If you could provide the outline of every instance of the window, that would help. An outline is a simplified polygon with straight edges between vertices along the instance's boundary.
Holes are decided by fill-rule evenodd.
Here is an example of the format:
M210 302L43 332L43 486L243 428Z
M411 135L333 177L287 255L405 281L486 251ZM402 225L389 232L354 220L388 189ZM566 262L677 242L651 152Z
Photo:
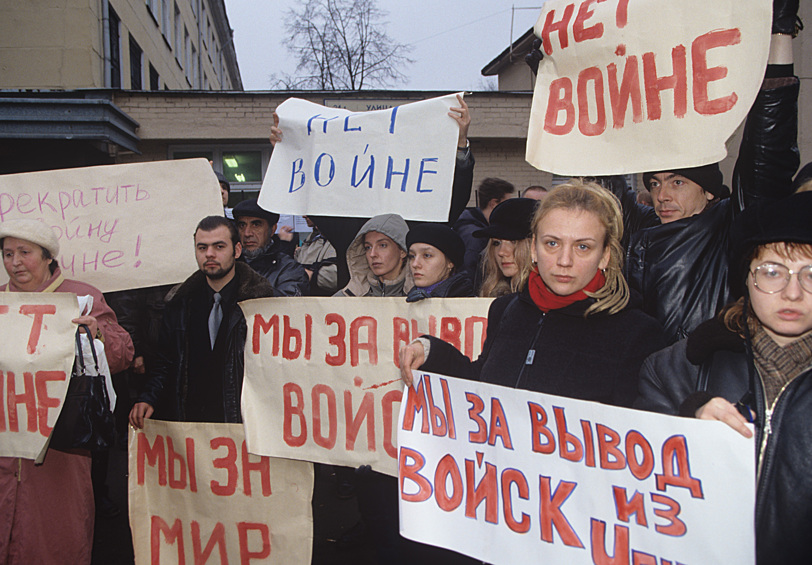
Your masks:
M161 27L163 35L169 40L171 27L170 20L170 15L168 5L168 0L161 0Z
M160 88L159 84L160 80L159 75L157 71L151 63L149 65L149 70L150 90L159 90Z
M202 157L212 161L214 169L223 173L226 178L231 184L231 203L234 204L245 199L257 197L262 183L262 178L269 162L271 151L266 145L260 146L255 145L225 146L199 145L201 146L178 146L169 148L169 159L180 159Z
M191 67L192 71L191 75L192 87L197 88L199 87L198 76L198 66L197 51L193 44L192 46L191 51Z
M183 46L182 23L181 14L177 2L174 5L174 46L176 59L181 66L183 66L184 57L183 56Z
M131 35L130 38L130 67L131 89L136 90L140 90L143 88L142 79L142 63L143 53L140 47Z
M121 88L121 60L120 37L120 20L113 8L109 6L109 37L110 67L110 82L109 86L112 88Z
M191 62L191 45L190 36L187 29L184 25L184 38L185 60L184 67L187 80L191 80L191 76L190 72L192 63Z

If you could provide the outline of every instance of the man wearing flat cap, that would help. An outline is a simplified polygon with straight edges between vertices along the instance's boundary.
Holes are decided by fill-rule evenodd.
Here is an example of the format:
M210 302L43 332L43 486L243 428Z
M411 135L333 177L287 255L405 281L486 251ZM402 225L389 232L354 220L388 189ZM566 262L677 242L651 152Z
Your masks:
M274 288L275 296L301 296L309 293L309 278L305 269L283 250L284 244L275 234L279 215L261 208L255 199L239 202L233 209L233 215L243 249L241 259L253 269L269 281Z

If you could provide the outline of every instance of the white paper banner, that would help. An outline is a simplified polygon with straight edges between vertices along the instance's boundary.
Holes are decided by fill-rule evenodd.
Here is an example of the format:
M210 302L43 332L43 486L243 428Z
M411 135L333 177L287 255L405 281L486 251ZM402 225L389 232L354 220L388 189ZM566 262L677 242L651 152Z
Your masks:
M398 435L399 455L401 533L408 538L451 549L494 564L537 563L655 565L673 564L754 563L754 439L746 439L724 424L653 414L425 373L404 395Z
M329 108L299 99L290 98L277 108L284 139L275 146L259 198L260 207L283 214L369 217L384 213L397 213L409 220L448 221L459 128L455 120L448 115L449 108L459 104L454 94L377 111L356 113L338 108Z
M245 447L244 434L240 424L174 423L147 419L143 430L131 430L129 441L129 514L136 564L231 563L278 565L307 565L311 563L313 466L307 463L249 455Z
M67 390L73 367L76 325L70 321L80 315L76 295L69 293L36 293L0 292L0 440L0 456L37 459L42 451L60 412Z
M198 222L207 215L223 215L219 184L208 161L204 159L191 159L68 169L0 176L0 222L19 218L38 219L52 227L58 236L60 247L58 260L65 278L74 278L90 284L105 292L175 283L183 280L197 269L192 235ZM3 270L0 274L0 284L8 279Z
M355 467L369 464L375 471L397 475L396 425L402 393L398 361L399 348L422 334L435 335L453 344L471 358L479 356L487 327L487 313L491 298L434 298L407 304L404 298L310 298L291 300L268 298L240 302L249 328L245 352L245 376L242 395L242 412L250 453Z
M563 175L593 175L622 174L696 166L717 162L726 157L725 143L746 116L761 86L769 49L772 1L768 0L647 0L585 1L573 4L566 0L546 1L534 31L542 39L544 58L539 67L530 120L526 157L528 162L539 169Z

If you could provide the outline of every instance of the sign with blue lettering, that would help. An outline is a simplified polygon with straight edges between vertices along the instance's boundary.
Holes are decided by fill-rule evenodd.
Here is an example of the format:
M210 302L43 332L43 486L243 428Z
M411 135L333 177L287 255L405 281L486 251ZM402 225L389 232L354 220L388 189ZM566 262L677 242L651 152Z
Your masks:
M275 146L259 198L260 207L283 214L369 217L384 213L397 213L409 220L444 221L448 220L459 130L456 121L448 115L449 107L459 105L454 94L377 111L357 113L339 108L329 108L295 98L288 99L276 109L284 138Z

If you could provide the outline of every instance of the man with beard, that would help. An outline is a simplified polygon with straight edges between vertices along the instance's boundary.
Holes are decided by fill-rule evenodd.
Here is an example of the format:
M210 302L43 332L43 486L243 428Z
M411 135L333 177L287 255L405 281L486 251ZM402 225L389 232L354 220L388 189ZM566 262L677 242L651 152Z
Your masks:
M243 355L247 332L247 325L243 314L237 303L244 300L274 296L274 289L267 281L238 259L242 252L239 236L231 221L221 216L208 216L198 224L194 236L196 255L199 270L167 294L160 344L156 362L144 390L130 412L129 421L136 428L143 428L143 420L153 415L169 421L241 423L240 400L244 368Z
M239 202L233 209L233 214L243 251L242 258L250 267L267 279L274 288L275 296L300 296L309 294L310 282L306 270L285 251L286 244L275 233L279 215L265 210L259 206L256 199Z

